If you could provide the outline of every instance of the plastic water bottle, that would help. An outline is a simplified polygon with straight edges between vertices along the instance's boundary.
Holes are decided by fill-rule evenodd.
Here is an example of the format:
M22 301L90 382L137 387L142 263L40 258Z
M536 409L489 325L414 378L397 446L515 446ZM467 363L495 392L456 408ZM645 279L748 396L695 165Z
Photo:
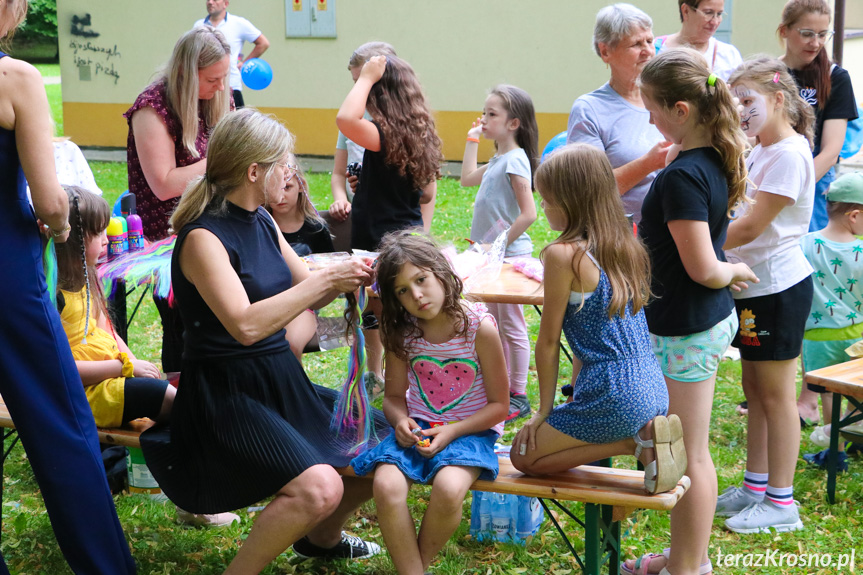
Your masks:
M474 492L480 495L479 512L479 532L485 535L489 533L492 525L491 510L491 499L492 495L490 493L482 492Z
M108 244L108 259L110 260L124 253L124 243L126 240L126 235L123 231L123 227L122 218L118 217L111 217L107 228Z
M506 495L495 493L491 495L492 499L491 506L491 525L494 536L498 541L505 541L511 538L513 525L512 516L512 506L510 501Z
M538 499L530 497L519 497L518 506L518 511L516 521L516 536L519 541L523 541L532 536L536 533L541 523L544 516L544 512Z
M140 251L144 249L144 242L142 224L141 218L135 214L131 214L127 217L128 231L128 237L129 251L132 252Z

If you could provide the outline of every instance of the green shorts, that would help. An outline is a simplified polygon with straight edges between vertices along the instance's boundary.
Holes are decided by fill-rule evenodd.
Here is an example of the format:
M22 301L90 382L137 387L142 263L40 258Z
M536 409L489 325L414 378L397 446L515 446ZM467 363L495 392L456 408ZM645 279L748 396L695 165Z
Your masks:
M698 333L682 336L659 336L651 334L653 351L665 376L676 381L687 382L696 382L705 380L715 375L723 355L738 329L737 313L733 309L728 317L707 330Z
M859 339L835 340L821 341L804 339L802 351L803 366L805 371L808 372L825 367L848 361L852 359L844 350L860 340ZM811 391L818 393L825 393L826 389L824 387L812 384L806 384Z

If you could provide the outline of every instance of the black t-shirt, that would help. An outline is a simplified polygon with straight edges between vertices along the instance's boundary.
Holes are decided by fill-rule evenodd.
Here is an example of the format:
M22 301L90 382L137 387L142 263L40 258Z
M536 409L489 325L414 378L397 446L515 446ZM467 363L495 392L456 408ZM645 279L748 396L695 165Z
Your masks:
M414 185L410 174L400 176L396 168L386 163L386 142L379 125L375 124L380 136L381 150L377 152L365 150L359 183L352 203L351 218L351 249L355 248L373 251L377 249L382 238L386 233L416 226L422 226L422 216L419 202L422 191Z
M830 95L823 109L818 109L817 90L811 86L805 86L800 77L801 72L793 69L788 69L800 90L800 96L812 106L816 116L815 129L815 145L814 156L820 152L822 129L825 120L840 119L854 120L858 117L857 106L850 77L846 70L834 64L830 76L831 88Z
M324 224L320 222L305 220L301 228L295 232L282 232L285 239L291 246L295 253L301 257L316 253L330 253L335 251L331 236L328 227Z
M728 224L727 210L728 189L719 154L712 148L698 148L682 152L671 164L658 174L644 200L642 208L642 218L638 231L651 256L652 270L651 288L655 297L645 309L650 332L662 336L678 336L694 334L708 329L727 317L735 306L728 288L711 289L693 281L687 273L667 224L671 221L682 220L704 221L708 223L714 251L719 261L726 261L723 250Z

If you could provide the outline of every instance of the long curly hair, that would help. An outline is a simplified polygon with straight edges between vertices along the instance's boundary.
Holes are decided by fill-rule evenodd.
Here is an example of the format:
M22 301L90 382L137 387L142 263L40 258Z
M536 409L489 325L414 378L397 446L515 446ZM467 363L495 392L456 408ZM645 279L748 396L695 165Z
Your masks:
M650 60L640 74L639 83L647 97L670 110L678 102L686 102L695 109L700 124L706 126L712 146L720 155L729 191L728 209L730 213L738 203L746 201L747 173L745 162L745 153L749 146L740 124L740 117L728 85L720 78L714 76L714 85L710 85L711 72L703 56L691 48L676 48L662 53Z
M447 314L454 322L458 335L466 336L469 326L469 320L462 299L463 284L434 240L426 234L417 231L403 230L388 234L383 238L376 265L378 286L382 307L380 326L383 345L387 353L393 354L397 358L407 362L407 343L413 339L423 337L422 329L416 324L416 319L407 312L400 302L395 292L395 281L403 266L408 263L429 272L437 278L443 286L445 296L441 313Z
M624 211L611 166L604 152L588 144L571 144L560 149L542 163L536 173L537 189L545 202L555 209L561 210L566 220L565 228L553 243L583 242L585 250L575 250L572 269L577 276L578 265L587 252L592 253L612 284L612 296L608 309L609 318L617 315L624 317L628 303L632 301L632 313L637 313L647 302L650 295L650 260L644 245L634 234Z
M409 177L416 189L422 189L430 182L441 177L440 165L443 160L441 141L435 129L435 123L417 77L410 65L396 56L387 56L386 70L380 80L374 84L368 98L367 108L374 121L379 125L384 137L384 146L386 163L396 168L399 175Z

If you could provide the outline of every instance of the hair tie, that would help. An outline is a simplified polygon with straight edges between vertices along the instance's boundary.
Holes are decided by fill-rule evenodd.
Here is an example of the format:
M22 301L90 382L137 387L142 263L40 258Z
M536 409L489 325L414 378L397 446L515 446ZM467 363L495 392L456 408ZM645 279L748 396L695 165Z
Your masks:
M714 87L717 79L717 76L712 73L708 76L707 83L709 86Z
M780 78L780 72L777 71L774 75L773 78L773 83L778 83Z

